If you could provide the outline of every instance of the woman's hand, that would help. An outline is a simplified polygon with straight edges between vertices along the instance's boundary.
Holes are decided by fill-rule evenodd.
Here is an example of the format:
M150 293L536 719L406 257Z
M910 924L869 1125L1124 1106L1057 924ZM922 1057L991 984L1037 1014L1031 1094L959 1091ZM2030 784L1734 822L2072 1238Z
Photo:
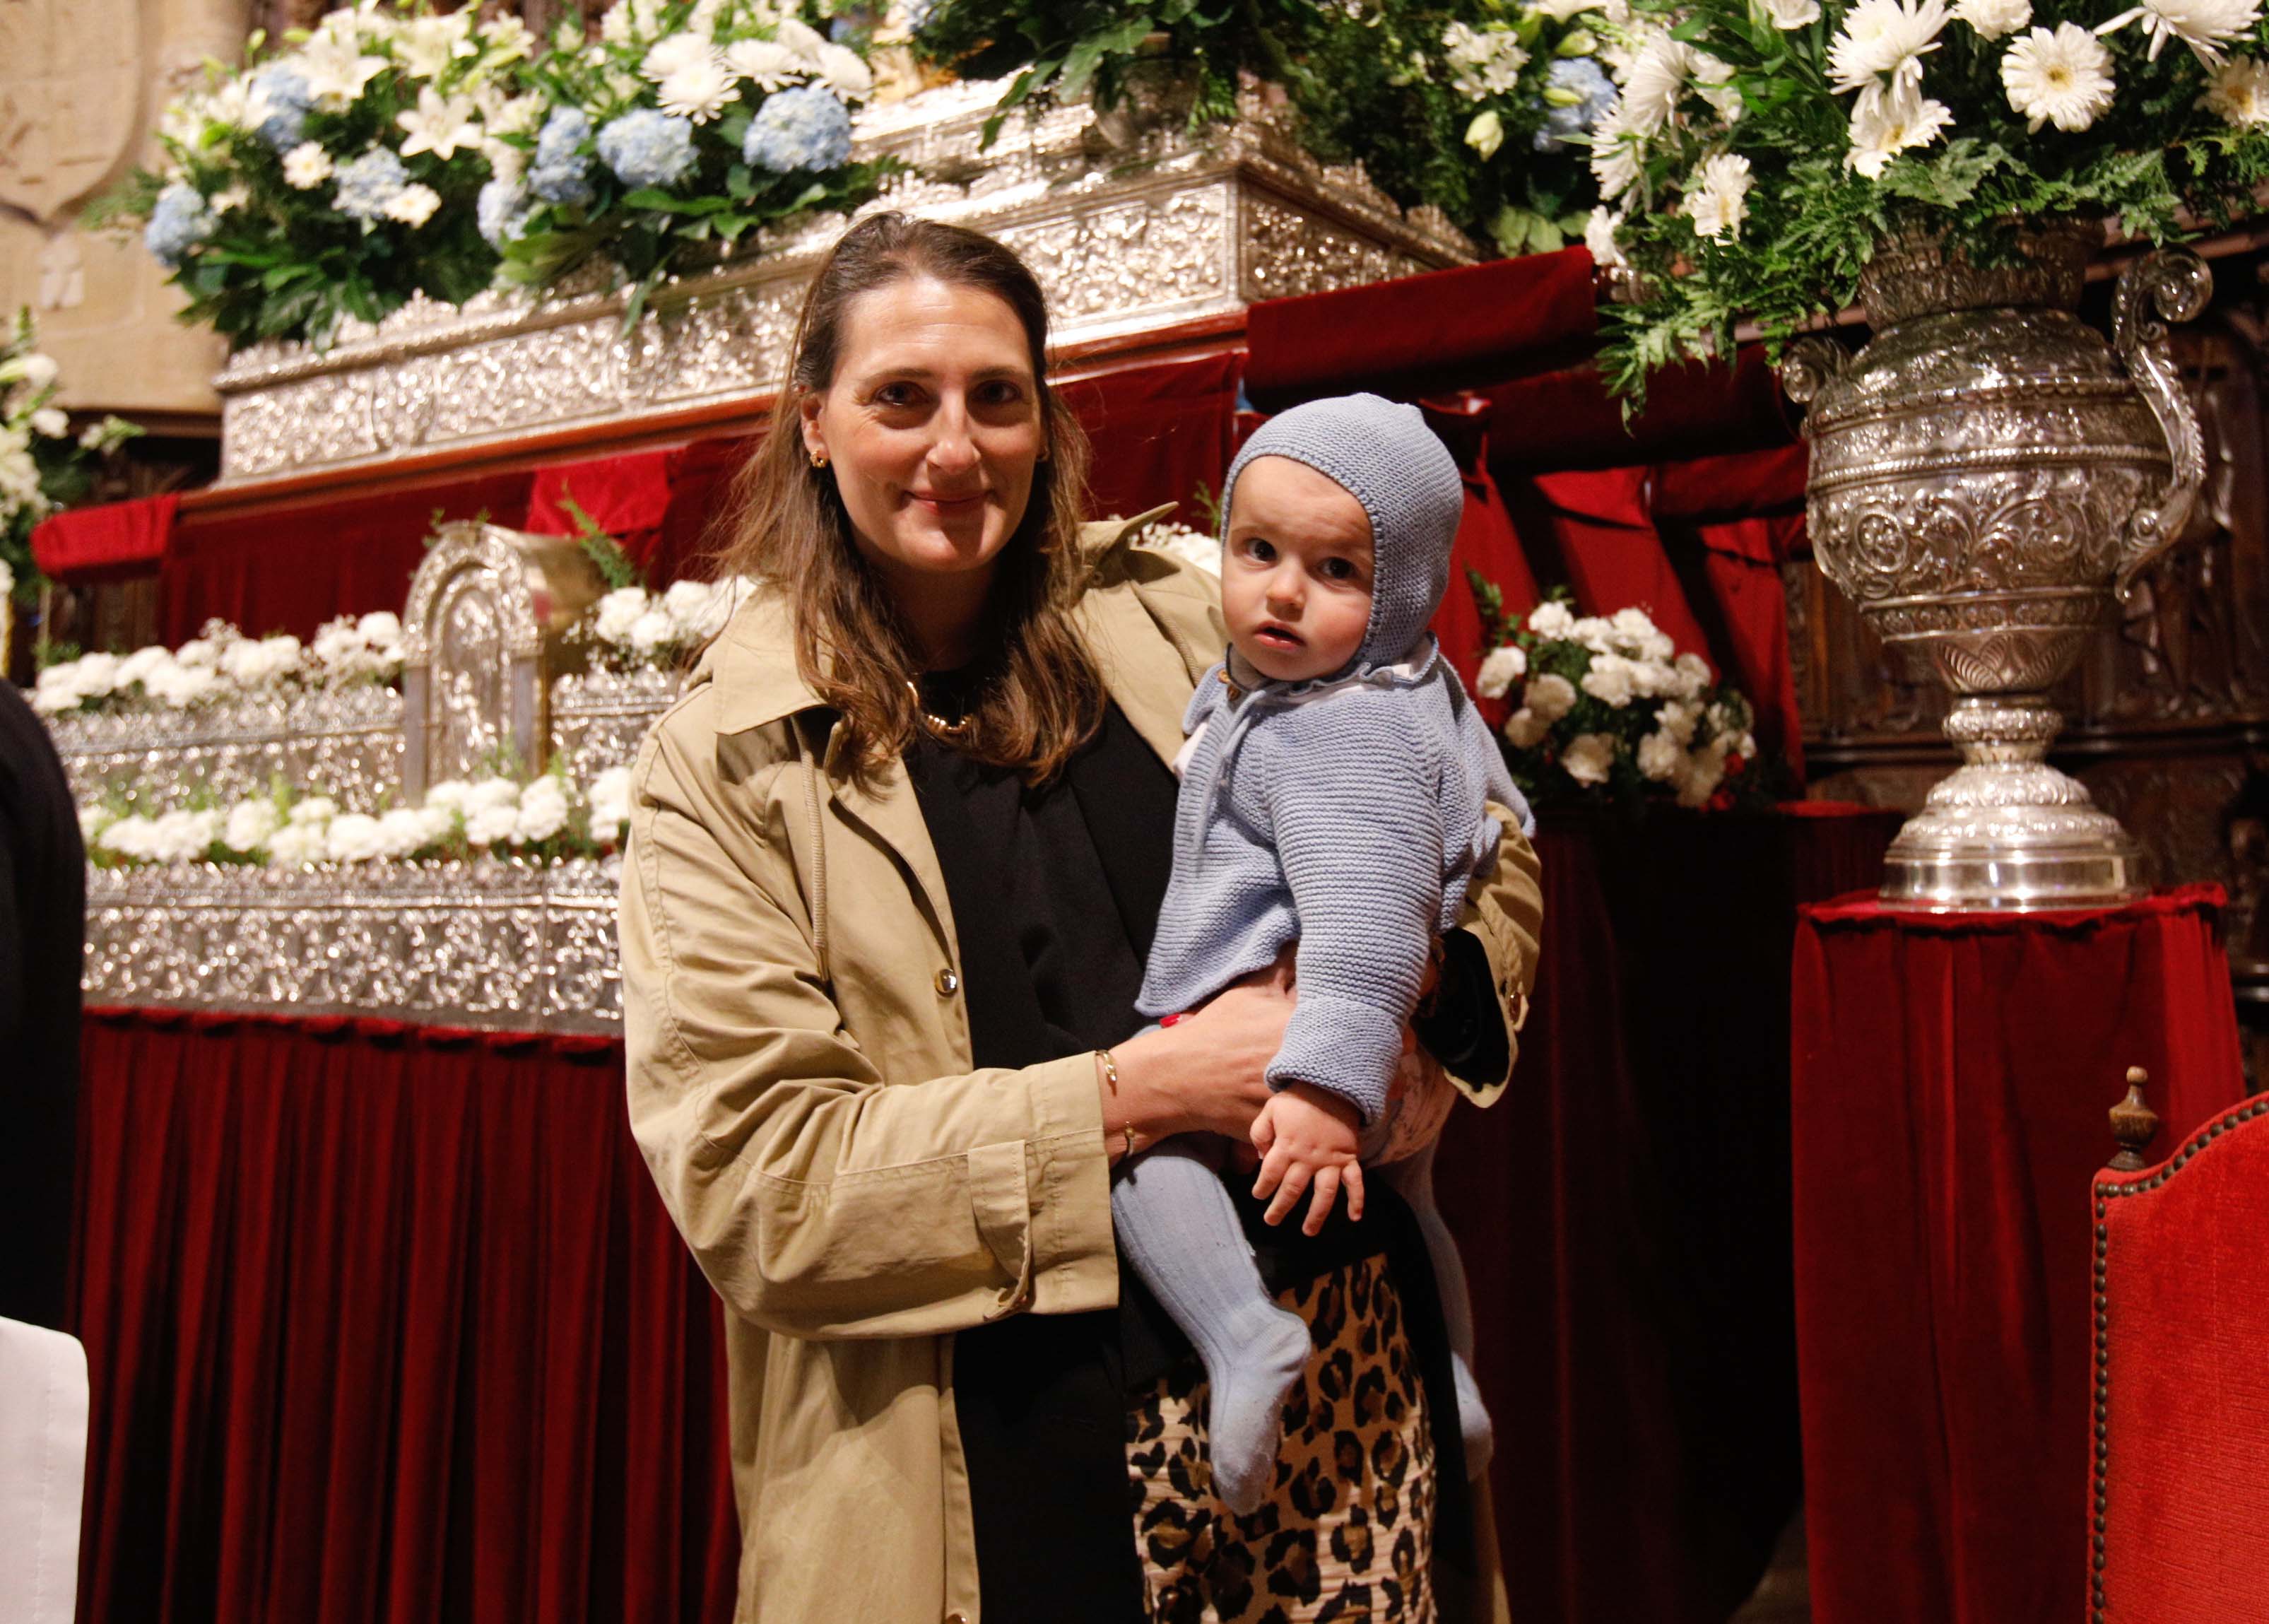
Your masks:
M1172 1133L1194 1131L1218 1133L1241 1142L1272 1094L1262 1074L1280 1048L1296 1001L1290 951L1274 965L1245 978L1171 1025L1130 1038L1111 1051L1120 1077L1116 1098L1106 1089L1103 1110L1106 1135L1114 1151L1122 1146L1121 1124L1133 1126L1137 1150Z

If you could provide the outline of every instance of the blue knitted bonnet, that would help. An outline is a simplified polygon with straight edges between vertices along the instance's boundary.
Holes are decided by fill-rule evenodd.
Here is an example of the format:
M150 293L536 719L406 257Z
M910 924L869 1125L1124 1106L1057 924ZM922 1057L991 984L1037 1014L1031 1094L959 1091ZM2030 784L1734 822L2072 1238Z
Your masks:
M1334 676L1398 661L1411 649L1434 614L1446 588L1451 546L1462 515L1463 484L1454 459L1417 409L1365 393L1307 402L1271 417L1245 445L1229 469L1221 506L1225 522L1240 472L1257 456L1282 456L1303 463L1340 484L1360 501L1371 521L1373 548L1373 602L1364 641L1354 661Z

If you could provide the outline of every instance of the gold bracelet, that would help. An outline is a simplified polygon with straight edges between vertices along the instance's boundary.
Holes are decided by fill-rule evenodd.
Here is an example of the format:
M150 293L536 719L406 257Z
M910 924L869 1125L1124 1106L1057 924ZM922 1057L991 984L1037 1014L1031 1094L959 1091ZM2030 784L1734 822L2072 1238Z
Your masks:
M1093 1052L1100 1066L1110 1091L1114 1097L1118 1095L1120 1080L1115 1059L1108 1050L1098 1048ZM1123 1157L1132 1157L1135 1149L1134 1132L1130 1121L1122 1123Z

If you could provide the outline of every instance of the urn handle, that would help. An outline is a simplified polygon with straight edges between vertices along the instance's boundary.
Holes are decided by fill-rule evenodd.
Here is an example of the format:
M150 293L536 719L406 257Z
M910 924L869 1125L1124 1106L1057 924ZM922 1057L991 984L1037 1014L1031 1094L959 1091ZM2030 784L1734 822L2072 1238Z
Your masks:
M1851 354L1844 347L1829 337L1816 334L1800 337L1789 344L1778 369L1784 393L1798 404L1809 405L1830 380L1842 378L1850 365Z
M2132 515L2123 538L2116 587L2123 598L2138 573L2180 535L2205 481L2205 457L2200 426L2176 369L2169 340L2169 323L2191 320L2205 308L2212 292L2212 276L2204 262L2188 249L2157 249L2132 263L2120 274L2115 292L2113 344L2135 386L2151 409L2166 441L2172 468L2166 485Z

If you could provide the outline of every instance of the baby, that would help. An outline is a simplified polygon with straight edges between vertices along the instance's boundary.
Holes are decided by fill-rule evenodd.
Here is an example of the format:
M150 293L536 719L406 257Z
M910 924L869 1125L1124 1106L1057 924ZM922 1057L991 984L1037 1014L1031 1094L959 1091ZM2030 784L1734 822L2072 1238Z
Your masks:
M1374 1165L1415 1209L1424 1229L1450 1326L1469 1471L1486 1459L1489 1427L1470 1374L1470 1318L1454 1244L1431 1200L1431 1135L1396 1134L1391 1085L1438 938L1458 921L1469 880L1493 864L1501 832L1486 800L1527 814L1491 736L1425 628L1442 598L1464 493L1455 462L1415 408L1359 395L1306 403L1274 417L1249 440L1228 472L1222 594L1231 650L1202 679L1186 714L1173 862L1137 1008L1153 1018L1191 1008L1297 943L1297 1006L1266 1075L1275 1091L1251 1131L1273 1223L1312 1190L1304 1229L1318 1231L1341 1191L1359 1218L1365 1165ZM1200 1352L1210 1381L1209 1442L1215 1491L1234 1512L1254 1510L1271 1487L1283 1402L1311 1351L1304 1322L1271 1302L1217 1172L1220 1141L1193 1136L1167 1140L1134 1162L1112 1189L1113 1218L1125 1255Z

